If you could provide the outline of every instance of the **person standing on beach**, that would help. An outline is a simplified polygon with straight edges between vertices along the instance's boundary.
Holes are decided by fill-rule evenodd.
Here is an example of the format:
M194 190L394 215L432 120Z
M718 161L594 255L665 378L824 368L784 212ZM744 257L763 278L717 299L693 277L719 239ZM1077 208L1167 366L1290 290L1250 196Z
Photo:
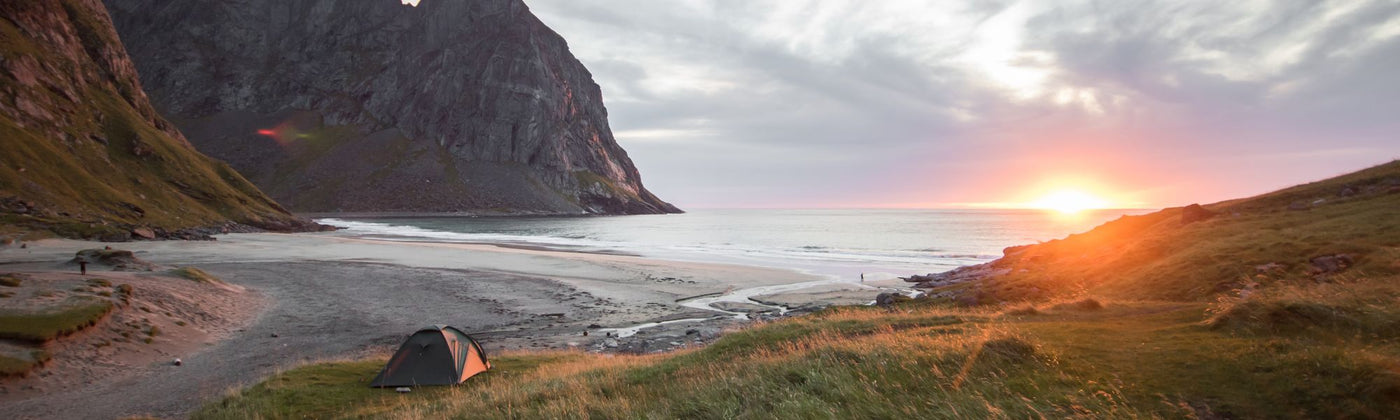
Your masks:
M863 283L865 281L865 277L863 271L860 275L860 281Z
M85 275L86 273L86 269L87 261L85 260L79 260L80 270L80 275Z

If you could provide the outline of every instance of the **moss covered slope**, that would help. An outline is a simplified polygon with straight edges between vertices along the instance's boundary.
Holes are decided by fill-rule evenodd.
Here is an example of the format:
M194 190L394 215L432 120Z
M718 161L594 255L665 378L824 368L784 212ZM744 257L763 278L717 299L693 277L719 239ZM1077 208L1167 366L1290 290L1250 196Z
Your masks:
M158 236L181 230L238 223L274 230L304 230L315 226L288 213L229 167L196 151L183 136L151 107L103 5L95 0L32 1L0 3L0 138L0 224L10 231L50 231L61 236L115 240L130 238L133 232Z

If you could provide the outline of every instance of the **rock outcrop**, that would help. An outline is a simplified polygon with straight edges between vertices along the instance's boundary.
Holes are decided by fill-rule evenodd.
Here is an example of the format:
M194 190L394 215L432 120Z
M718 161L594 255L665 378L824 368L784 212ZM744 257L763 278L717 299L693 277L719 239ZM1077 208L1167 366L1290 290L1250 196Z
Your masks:
M289 214L231 168L196 151L176 128L152 108L102 3L95 0L0 1L0 224L19 230L56 232L59 236L111 240L128 240L134 230L142 234L249 225L274 230L310 230L318 226Z
M415 8L397 0L219 1L107 0L119 30L157 107L166 112L200 150L227 161L265 191L293 210L315 212L449 212L514 214L659 213L680 211L644 189L636 168L611 134L600 89L584 66L570 54L565 41L536 18L520 0L447 1L424 0Z

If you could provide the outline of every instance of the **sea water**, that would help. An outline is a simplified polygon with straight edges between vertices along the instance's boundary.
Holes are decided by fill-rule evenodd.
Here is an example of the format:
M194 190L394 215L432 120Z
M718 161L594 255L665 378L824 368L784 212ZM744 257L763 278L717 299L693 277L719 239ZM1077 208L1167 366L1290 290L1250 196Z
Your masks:
M532 246L576 251L625 253L670 260L726 263L799 270L833 279L857 281L862 274L869 280L945 271L964 265L978 264L1000 257L1005 247L1047 241L1083 231L1126 214L1143 214L1144 210L1093 210L1070 214L1037 210L880 210L858 209L820 210L745 210L695 210L684 214L574 217L416 217L359 219L327 218L317 222L345 228L338 234L390 240L477 243Z

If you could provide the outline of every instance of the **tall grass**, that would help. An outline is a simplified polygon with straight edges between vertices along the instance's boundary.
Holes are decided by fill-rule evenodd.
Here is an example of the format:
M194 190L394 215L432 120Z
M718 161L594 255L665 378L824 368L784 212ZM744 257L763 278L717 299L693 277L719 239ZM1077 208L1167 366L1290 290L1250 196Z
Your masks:
M492 359L496 368L457 387L418 388L406 396L366 387L384 361L343 362L292 369L245 391L205 407L195 418L299 418L303 417L468 418L1016 418L1297 417L1373 417L1400 413L1400 374L1400 350L1393 341L1373 339L1322 342L1308 337L1238 334L1206 325L1206 303L1112 301L1096 306L1075 300L1049 304L1032 315L1000 314L989 308L962 309L930 304L906 304L891 310L876 308L836 308L809 316L762 324L729 333L711 346L658 355L632 356L560 352L503 354Z
M114 309L114 304L109 300L93 298L71 298L56 309L39 312L26 312L8 311L0 312L0 338L37 343L42 343L77 332L94 325Z

